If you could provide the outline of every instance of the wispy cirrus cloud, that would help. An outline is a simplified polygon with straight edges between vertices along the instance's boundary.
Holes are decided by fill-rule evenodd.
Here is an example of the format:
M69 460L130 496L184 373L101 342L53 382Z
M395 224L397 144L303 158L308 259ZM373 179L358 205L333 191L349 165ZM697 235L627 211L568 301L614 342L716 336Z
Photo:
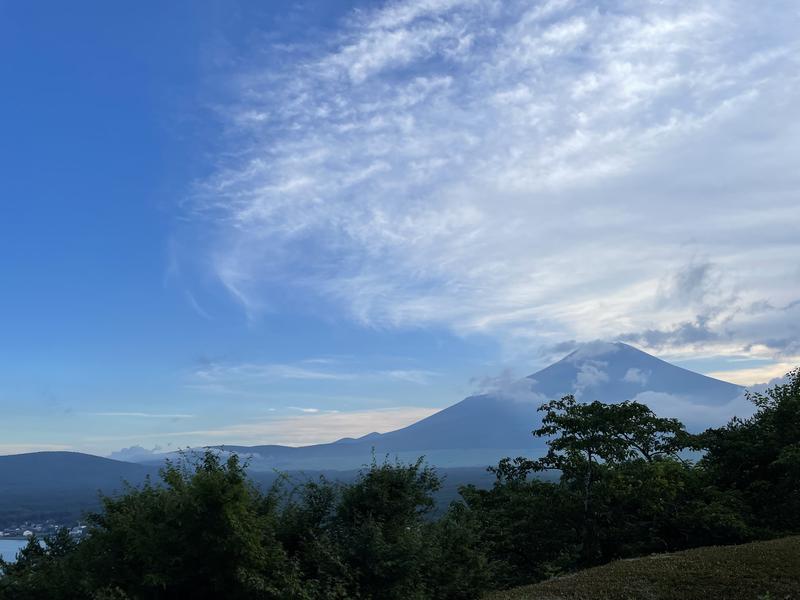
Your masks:
M17 444L13 443L11 444L0 444L0 455L9 455L32 452L55 451L64 451L72 449L72 445L66 444L30 443L21 443Z
M335 371L309 367L302 364L265 363L250 363L234 364L212 363L195 370L192 375L198 380L211 382L231 380L261 380L265 381L284 380L332 380L337 381L352 380L358 377L356 373Z
M183 413L163 413L135 412L112 411L114 412L94 412L89 414L93 416L108 417L138 418L153 419L169 419L174 420L195 418L195 415Z
M188 387L199 387L211 390L220 390L227 387L245 384L261 385L268 382L285 381L354 382L379 381L397 381L425 385L439 374L435 371L420 369L358 369L354 365L327 358L313 358L293 363L234 363L208 362L188 373L187 383Z
M391 431L411 424L436 412L438 409L419 407L393 407L380 409L340 412L319 412L230 425L214 428L110 437L95 437L88 440L94 442L104 442L137 439L185 440L189 443L208 444L226 443L241 444L278 444L294 446L330 442L345 437L359 437L374 431L381 432Z
M302 48L258 48L271 60L252 63L231 82L239 101L224 111L236 150L198 190L193 215L215 235L208 261L217 277L252 317L272 303L306 298L364 324L381 327L447 326L459 332L489 332L507 340L546 343L623 336L644 345L680 353L701 346L723 352L799 354L796 307L800 285L797 192L800 187L800 13L793 2L640 2L419 0L388 3L354 12L333 35ZM312 377L316 371L284 369L283 376Z

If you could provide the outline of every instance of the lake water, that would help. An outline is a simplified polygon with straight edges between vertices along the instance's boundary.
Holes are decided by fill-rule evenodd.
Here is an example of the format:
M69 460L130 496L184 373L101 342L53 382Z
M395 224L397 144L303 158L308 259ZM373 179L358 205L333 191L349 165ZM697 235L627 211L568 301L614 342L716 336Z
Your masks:
M12 561L15 559L17 552L27 544L27 540L16 540L0 539L0 557L7 561Z

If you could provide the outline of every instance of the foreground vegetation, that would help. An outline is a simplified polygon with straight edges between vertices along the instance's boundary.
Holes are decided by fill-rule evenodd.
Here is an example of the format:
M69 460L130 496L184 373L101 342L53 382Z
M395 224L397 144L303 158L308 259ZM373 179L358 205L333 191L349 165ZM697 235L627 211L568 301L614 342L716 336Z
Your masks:
M40 544L33 539L12 565L0 561L0 600L313 599L467 599L626 558L720 544L733 544L800 533L800 370L792 372L788 383L751 397L757 412L749 419L733 419L727 426L691 436L677 420L660 418L639 402L582 404L569 396L542 405L542 426L533 433L548 438L549 451L545 457L506 459L492 469L497 480L491 489L461 488L461 496L440 519L432 519L433 495L441 483L436 473L421 461L410 465L373 462L353 483L339 484L324 479L294 487L279 482L264 493L248 480L245 466L234 456L225 459L211 451L196 461L166 465L159 483L148 482L117 497L104 499L102 510L90 516L90 536L77 544L64 531ZM734 597L715 589L718 569L755 576L753 590L766 593L798 584L796 562L777 562L758 554L763 549L782 553L780 544L752 547L755 554L738 554L736 548L610 564L605 568L547 582L540 589L567 598L661 598L702 596ZM693 465L681 458L688 449L705 451L702 460ZM652 563L663 574L652 582L641 568ZM558 482L544 481L537 475L550 469L560 474ZM691 567L698 576L673 580ZM622 589L615 587L629 572L630 578ZM692 555L701 559L689 568Z
M759 600L800 598L800 537L795 536L776 540L739 545L701 548L670 554L657 554L642 558L622 560L537 584L489 594L485 600L629 600L633 598L657 598L663 600L706 600L710 598L724 598L730 600Z

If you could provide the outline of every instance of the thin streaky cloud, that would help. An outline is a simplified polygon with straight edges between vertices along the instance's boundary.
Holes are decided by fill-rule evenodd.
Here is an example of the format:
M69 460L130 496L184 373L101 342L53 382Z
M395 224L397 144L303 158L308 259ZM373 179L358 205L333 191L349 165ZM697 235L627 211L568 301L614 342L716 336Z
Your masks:
M393 380L424 385L439 374L435 371L420 369L367 370L357 371L334 360L313 358L294 363L242 363L238 364L220 363L206 364L190 373L190 382L186 385L197 389L206 388L210 391L227 391L227 386L249 382L288 380L327 381L360 381Z
M214 318L201 307L194 295L188 290L186 290L185 293L186 298L189 305L194 311L198 315L207 320L211 320Z
M263 364L255 363L243 363L239 364L210 364L196 370L192 374L197 380L212 382L216 381L253 379L268 380L294 379L301 380L351 380L356 378L356 374L352 373L320 370L294 364L270 363Z
M197 438L198 443L230 443L254 445L275 444L294 446L332 442L345 437L359 437L375 431L382 433L404 427L435 413L438 409L419 407L394 407L373 410L310 413L254 422L241 423L217 428L159 433L147 432L135 435L98 437L87 438L86 442L122 442L128 440L155 439L166 442L175 439Z
M89 414L93 416L108 417L125 417L136 418L159 419L191 419L196 417L197 415L181 413L159 413L137 412L115 412L94 412Z
M251 319L280 302L270 292L278 286L291 299L310 299L364 326L383 328L447 327L458 333L485 332L509 344L538 345L626 336L644 346L676 353L702 349L756 355L752 348L765 347L772 356L800 356L790 341L800 338L797 309L800 213L796 209L800 175L800 13L793 2L645 2L418 0L360 10L342 22L338 32L298 49L254 48L254 59L229 81L236 101L221 111L236 148L199 187L191 214L214 241L206 263Z

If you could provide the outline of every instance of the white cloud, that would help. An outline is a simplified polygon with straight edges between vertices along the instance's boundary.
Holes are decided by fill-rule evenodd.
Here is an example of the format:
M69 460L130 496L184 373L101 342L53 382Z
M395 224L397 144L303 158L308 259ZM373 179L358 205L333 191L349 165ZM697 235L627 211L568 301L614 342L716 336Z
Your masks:
M125 438L92 438L93 442L104 442L125 439L138 439L155 438L167 440L184 439L195 439L197 444L225 444L250 445L276 444L296 446L330 442L346 437L359 437L374 431L383 433L404 427L435 413L438 409L418 407L393 407L395 408L342 412L318 412L226 426L211 429L132 435Z
M174 420L195 418L195 415L182 413L159 413L137 412L93 412L95 413L88 413L93 416L110 417L136 418L159 419L170 419Z
M473 379L471 383L475 385L475 394L487 394L496 397L514 400L516 402L532 403L538 406L550 400L547 396L535 391L536 380L527 377L523 378L516 377L511 370L507 369L495 376Z
M800 215L796 196L800 185L800 13L792 2L617 2L416 0L353 13L337 34L295 54L285 52L239 74L233 86L241 101L225 110L236 148L198 192L194 213L215 235L209 262L217 277L251 317L287 296L335 307L360 323L383 327L445 325L459 332L487 331L507 340L549 341L607 338L630 332L690 332L687 323L704 335L702 343L723 352L746 352L767 333L773 354L800 334L792 312L777 309L797 299ZM678 352L697 343L697 337L672 335L651 344Z
M294 364L269 363L265 364L252 363L234 364L219 364L213 363L196 370L193 375L198 379L204 381L249 380L262 380L266 381L283 380L351 380L356 378L356 374L352 373L322 370Z
M590 388L609 381L609 376L602 368L608 364L598 361L588 361L581 364L573 386L576 398L581 397L586 388Z
M646 405L661 417L676 418L686 425L690 431L696 431L711 427L723 426L734 416L745 418L751 416L754 411L754 405L741 395L725 404L719 405L711 405L703 404L695 398L692 399L660 392L646 391L635 396L632 400Z
M643 372L642 370L634 368L628 369L623 377L623 381L631 383L637 383L643 386L647 384L650 374L649 372Z
M593 359L615 353L620 350L620 346L609 342L595 340L580 345L577 349L568 356L569 361L574 363L581 362L587 359Z
M433 371L417 369L396 369L392 370L379 372L379 375L383 375L391 379L413 383L422 384L428 384L432 378L436 377L438 373Z
M135 462L157 458L164 449L160 446L156 446L151 449L145 448L139 445L136 445L111 452L107 457L116 460L131 462Z
M293 363L208 363L192 371L188 376L187 387L217 393L235 393L242 391L242 386L260 386L266 383L283 380L344 382L359 381L377 381L388 380L423 385L427 384L439 374L433 371L420 369L358 369L356 365L350 365L334 359L324 358L313 358Z
M749 368L743 368L719 371L708 373L709 376L745 386L753 386L756 384L761 384L781 378L789 372L800 365L800 356L797 361L792 363L785 362Z

